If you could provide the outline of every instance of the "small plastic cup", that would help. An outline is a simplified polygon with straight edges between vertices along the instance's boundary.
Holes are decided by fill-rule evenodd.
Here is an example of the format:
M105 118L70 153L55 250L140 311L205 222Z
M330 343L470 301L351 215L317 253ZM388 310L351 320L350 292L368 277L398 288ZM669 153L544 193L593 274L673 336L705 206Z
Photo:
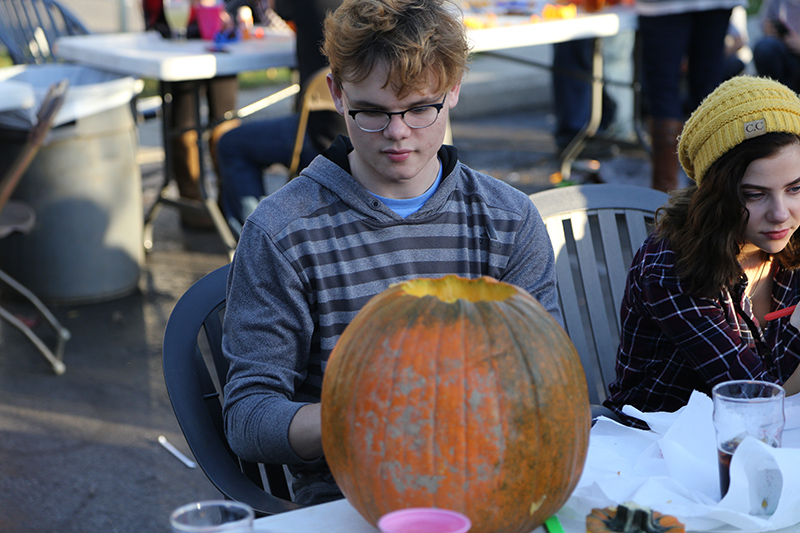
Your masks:
M251 533L253 529L254 512L251 507L243 503L225 500L209 500L196 502L179 507L170 515L170 523L173 533Z
M409 508L394 511L382 516L378 522L378 527L382 533L467 533L471 527L471 521L461 513L445 509L435 508Z
M212 6L202 5L198 5L196 8L197 23L200 37L205 40L213 40L214 36L221 27L221 13L224 8L223 4L210 5Z

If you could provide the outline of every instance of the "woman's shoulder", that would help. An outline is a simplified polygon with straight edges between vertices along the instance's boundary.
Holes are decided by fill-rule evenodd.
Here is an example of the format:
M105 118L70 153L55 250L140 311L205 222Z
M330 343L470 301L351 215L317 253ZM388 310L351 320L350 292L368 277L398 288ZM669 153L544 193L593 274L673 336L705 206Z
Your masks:
M640 248L638 255L640 261L649 265L667 265L674 266L677 259L674 251L670 243L668 238L659 235L652 232L646 239Z
M677 290L682 285L677 266L677 257L668 240L657 235L651 234L642 245L634 257L629 274L634 282L642 287L654 284L664 287L669 286Z

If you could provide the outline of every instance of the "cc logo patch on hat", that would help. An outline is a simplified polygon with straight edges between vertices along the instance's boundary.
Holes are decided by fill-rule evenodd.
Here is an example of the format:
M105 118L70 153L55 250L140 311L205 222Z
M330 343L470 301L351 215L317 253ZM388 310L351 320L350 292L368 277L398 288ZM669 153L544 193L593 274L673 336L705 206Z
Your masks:
M766 133L766 127L764 118L759 120L751 121L744 124L745 139L748 139L762 135Z

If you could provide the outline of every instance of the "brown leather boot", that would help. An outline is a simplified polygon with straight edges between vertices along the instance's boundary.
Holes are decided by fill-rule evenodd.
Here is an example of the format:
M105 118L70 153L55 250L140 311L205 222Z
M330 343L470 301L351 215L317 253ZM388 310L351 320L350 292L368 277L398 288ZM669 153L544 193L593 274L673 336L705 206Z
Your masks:
M224 121L217 125L212 129L209 141L209 146L212 162L217 180L217 202L221 211L223 210L222 203L222 190L225 186L220 169L217 153L217 146L220 138L227 132L237 127L241 124L241 120L237 119L233 119Z
M200 177L199 159L197 143L197 131L189 130L173 138L172 145L172 165L180 196L187 199L196 200L202 200L199 183ZM205 230L214 229L213 220L205 213L181 209L180 214L182 226L191 228Z
M677 154L678 137L683 127L683 122L676 119L653 118L651 125L652 151L652 188L668 192L679 187L678 174L678 166L679 162Z

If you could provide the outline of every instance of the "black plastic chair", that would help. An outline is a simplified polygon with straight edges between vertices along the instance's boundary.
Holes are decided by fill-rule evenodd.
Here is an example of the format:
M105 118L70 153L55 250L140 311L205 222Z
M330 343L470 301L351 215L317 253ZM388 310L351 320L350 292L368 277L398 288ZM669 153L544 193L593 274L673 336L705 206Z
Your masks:
M194 457L209 479L225 498L249 504L258 515L269 515L297 509L303 506L291 501L283 465L256 464L243 461L233 453L224 435L222 409L223 389L229 367L221 348L222 324L226 302L226 283L229 264L206 275L187 290L177 303L171 314L166 327L163 344L163 367L166 386L175 415Z

